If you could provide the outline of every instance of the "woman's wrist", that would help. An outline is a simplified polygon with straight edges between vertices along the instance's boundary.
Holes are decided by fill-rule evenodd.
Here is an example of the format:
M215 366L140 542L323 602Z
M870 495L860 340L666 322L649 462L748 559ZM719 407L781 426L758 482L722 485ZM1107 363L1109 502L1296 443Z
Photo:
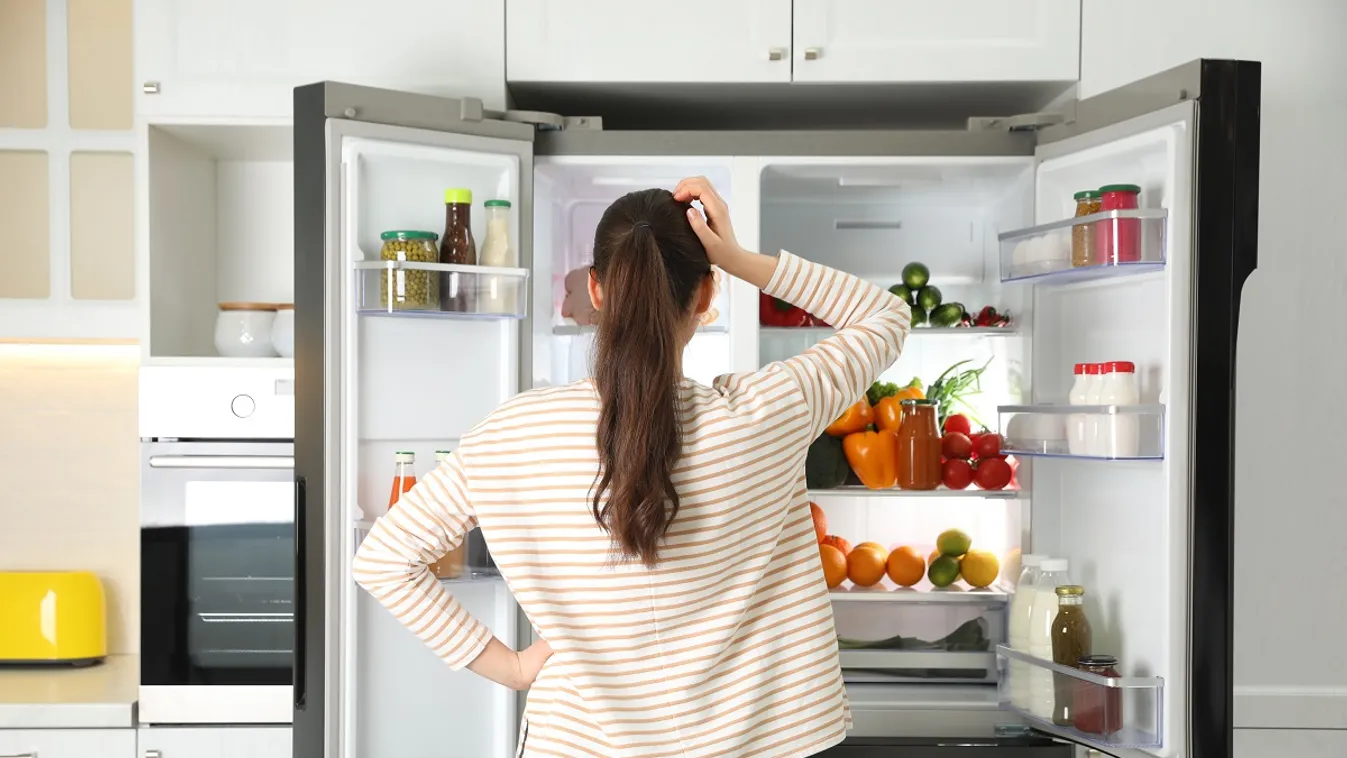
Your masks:
M776 256L770 256L738 248L716 264L727 273L750 284L759 289L765 289L770 282L775 272L778 260Z

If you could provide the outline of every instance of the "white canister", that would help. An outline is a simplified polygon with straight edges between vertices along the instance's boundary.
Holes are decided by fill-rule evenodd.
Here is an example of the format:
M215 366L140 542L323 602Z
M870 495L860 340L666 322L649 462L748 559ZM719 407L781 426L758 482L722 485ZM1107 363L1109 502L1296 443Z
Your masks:
M214 340L217 351L222 357L272 357L276 355L272 340L272 330L278 308L274 303L219 303L220 310L215 329Z
M293 304L279 304L271 333L273 346L280 357L292 358L294 354L294 323L295 313Z

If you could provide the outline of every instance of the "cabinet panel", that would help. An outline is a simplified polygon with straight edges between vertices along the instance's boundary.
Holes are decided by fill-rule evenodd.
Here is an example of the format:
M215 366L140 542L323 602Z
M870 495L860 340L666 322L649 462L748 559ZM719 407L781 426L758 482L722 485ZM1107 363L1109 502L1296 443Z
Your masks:
M132 300L135 294L134 207L134 162L132 153L92 152L71 153L70 290L72 298L83 300Z
M134 758L136 754L136 736L134 730L129 728L105 730L0 730L0 755L21 758Z
M236 758L243 755L252 758L289 758L292 754L292 729L287 727L253 728L142 728L137 730L138 754L141 758Z
M1080 6L1078 0L962 0L954 4L921 0L794 0L794 82L864 82L925 83L1013 81L1075 81L1079 72Z
M137 93L137 113L150 116L243 117L291 117L294 86L328 80L433 94L478 97L494 108L504 107L504 10L501 2L439 2L435 0L384 0L374 5L356 0L236 0L137 0L135 10L137 67L135 86L143 91L144 82L158 83L158 94Z
M0 249L0 298L44 299L50 296L50 203L48 153L39 151L0 151L0 229L6 230L6 242Z
M41 129L47 125L47 51L46 10L44 0L7 0L0 4L0 128L7 127Z
M745 0L733 3L671 3L655 0L507 0L507 78L513 82L790 82L791 0Z
M132 128L133 57L132 52L132 0L67 0L69 125L76 129L124 130Z

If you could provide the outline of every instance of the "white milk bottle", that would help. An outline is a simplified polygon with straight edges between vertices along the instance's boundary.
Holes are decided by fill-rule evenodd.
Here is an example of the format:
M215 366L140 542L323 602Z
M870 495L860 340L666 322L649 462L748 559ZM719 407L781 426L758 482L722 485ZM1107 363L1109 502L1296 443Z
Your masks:
M1071 584L1068 574L1068 560L1058 558L1049 558L1040 562L1040 575L1035 585L1034 598L1029 619L1029 651L1031 655L1050 663L1053 659L1052 624L1059 610L1056 587ZM1056 696L1053 672L1047 667L1031 666L1029 680L1029 711L1033 716L1048 720L1053 717Z
M1087 414L1079 413L1072 413L1067 416L1067 430L1068 452L1072 455L1085 455L1087 450L1087 443L1088 419ZM1082 405L1086 404L1088 379L1085 371L1088 364L1078 363L1074 365L1074 380L1068 399L1070 405Z
M1030 623L1037 582L1044 555L1026 554L1021 556L1022 570L1009 606L1008 639L1009 646L1021 653L1029 653L1029 639ZM1030 702L1030 680L1031 666L1020 661L1011 660L1008 675L1012 703L1018 708L1028 711Z
M1139 453L1139 419L1134 413L1117 413L1103 417L1100 429L1100 454L1112 458L1136 458ZM1139 404L1139 392L1135 375L1135 364L1129 361L1115 361L1105 364L1106 371L1102 376L1099 403L1104 405L1129 406Z
M1083 437L1083 455L1096 456L1101 454L1101 415L1096 413L1082 414L1085 418ZM1092 363L1085 365L1085 375L1086 379L1083 394L1084 405L1095 406L1100 405L1100 392L1102 388L1102 372L1104 364Z

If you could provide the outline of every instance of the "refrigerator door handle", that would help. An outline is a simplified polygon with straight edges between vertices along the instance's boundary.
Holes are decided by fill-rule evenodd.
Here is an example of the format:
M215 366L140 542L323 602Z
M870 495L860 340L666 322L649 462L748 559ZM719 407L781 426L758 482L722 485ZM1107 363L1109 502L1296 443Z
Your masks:
M148 464L151 468L168 469L216 469L239 470L278 470L294 469L294 456L248 455L151 455L148 460Z
M305 567L307 552L305 545L306 482L304 477L298 475L295 479L295 502L294 515L293 626L294 642L292 646L293 653L292 672L293 706L297 710L304 710L306 706L306 657L306 574Z

